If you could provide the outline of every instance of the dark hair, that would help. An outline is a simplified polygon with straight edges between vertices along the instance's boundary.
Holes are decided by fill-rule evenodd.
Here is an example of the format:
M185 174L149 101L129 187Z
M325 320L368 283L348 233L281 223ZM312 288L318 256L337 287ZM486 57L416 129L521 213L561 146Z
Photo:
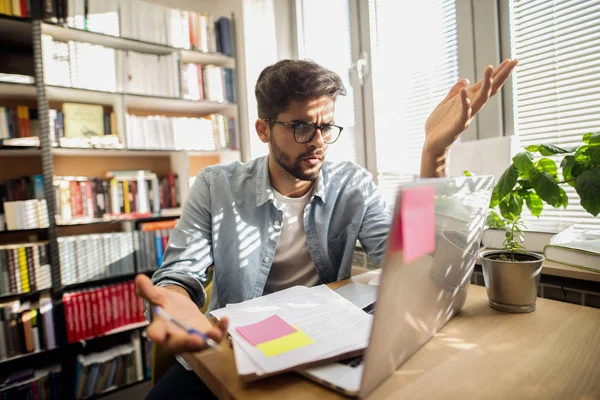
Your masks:
M255 87L255 93L257 101L259 118L277 118L278 114L286 110L292 100L299 101L326 96L336 99L338 95L346 95L346 90L339 75L309 60L282 60L265 68L260 74Z

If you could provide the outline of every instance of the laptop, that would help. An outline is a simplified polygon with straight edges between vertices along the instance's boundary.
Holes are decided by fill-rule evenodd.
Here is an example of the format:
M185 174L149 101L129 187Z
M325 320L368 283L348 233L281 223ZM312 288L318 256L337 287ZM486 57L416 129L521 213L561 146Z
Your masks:
M390 232L397 232L401 223L399 206L404 193L411 188L427 186L435 190L434 205L435 244L433 251L408 262L404 261L403 251L390 244L394 242L394 235L390 236L383 260L379 287L355 283L339 289L339 293L367 312L373 312L374 318L368 346L363 355L326 365L298 371L309 379L345 395L363 398L370 394L400 366L418 350L456 314L461 310L466 300L467 290L476 260L494 181L492 176L479 176L420 180L402 184L398 188Z

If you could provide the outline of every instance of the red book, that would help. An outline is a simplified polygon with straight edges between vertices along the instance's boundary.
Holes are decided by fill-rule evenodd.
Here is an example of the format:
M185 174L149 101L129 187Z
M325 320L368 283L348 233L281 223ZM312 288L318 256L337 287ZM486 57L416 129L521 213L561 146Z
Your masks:
M123 303L124 311L123 309L124 319L124 325L126 325L131 324L132 320L131 319L131 303L129 286L127 282L120 284L120 290L122 291L123 295L124 302Z
M85 324L86 322L85 338L90 338L94 336L94 329L92 315L93 311L92 306L91 294L89 290L83 292L83 298L85 313Z
M138 313L138 306L137 297L135 291L135 281L131 281L127 283L127 289L130 294L130 305L131 319L131 323L135 323L139 322Z
M198 48L198 44L196 42L196 13L192 12L188 12L188 22L189 30L188 29L190 44L193 48Z
M99 334L102 335L107 331L106 326L106 314L105 307L104 288L100 288L96 290L97 296L98 305L96 311L98 315L99 327Z
M88 179L85 183L86 196L87 208L86 206L87 212L87 216L91 218L94 218L95 214L95 208L94 199L95 197L93 193L92 181Z
M75 298L76 308L76 341L84 339L86 331L85 312L83 297L83 293L78 292L74 294Z
M130 188L130 211L133 213L137 212L137 181L131 181L129 182Z
M166 229L162 229L161 232L161 237L163 253L166 250L169 238L169 231Z
M136 297L137 299L139 314L137 322L143 322L145 319L144 313L145 309L145 304L144 300L140 297Z
M119 312L119 300L117 286L112 284L110 287L110 295L112 307L112 330L122 326L121 320Z
M74 312L72 300L72 295L69 293L65 293L62 298L64 310L67 339L68 343L72 343L75 342L75 325L74 316L73 312Z
M110 287L106 286L102 288L103 294L104 304L105 318L106 328L105 332L114 329L113 312L113 308L111 296Z
M199 100L204 100L205 96L203 84L203 78L202 65L198 64L196 64L197 72L197 76L199 91Z
M98 294L98 289L90 290L89 295L91 305L92 331L92 336L97 337L102 333L100 330L99 313Z
M21 16L24 17L28 17L29 15L28 13L27 0L20 0L20 8Z
M70 192L71 210L72 216L78 216L77 195L79 184L75 181L71 181L69 182L70 188Z
M176 192L175 175L172 173L168 173L170 174L167 174L169 190L170 190L170 203L169 207L174 208L178 207L177 206L177 197Z

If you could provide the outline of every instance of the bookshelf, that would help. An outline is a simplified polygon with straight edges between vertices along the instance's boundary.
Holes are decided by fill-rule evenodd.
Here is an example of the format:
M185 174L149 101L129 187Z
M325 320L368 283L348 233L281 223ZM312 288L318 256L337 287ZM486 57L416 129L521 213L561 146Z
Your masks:
M243 160L248 124L244 119L246 98L245 71L235 47L242 33L236 30L234 17L242 19L243 2L238 0L222 2L147 0L151 3L189 11L211 13L215 18L226 17L231 18L231 56L217 51L200 51L193 48L183 48L127 37L114 36L73 27L61 21L41 18L43 10L30 10L31 18L0 15L0 50L4 54L0 63L0 107L8 108L22 106L37 110L40 136L5 139L0 146L0 183L25 176L43 175L43 196L49 216L48 228L0 231L0 246L36 242L47 242L51 287L22 293L0 294L0 304L16 301L35 303L40 296L50 296L53 306L52 312L56 339L56 347L31 351L8 358L0 358L0 369L24 368L34 359L45 365L61 364L62 398L73 398L72 383L75 378L75 361L78 355L99 348L120 344L129 332L136 332L146 326L146 322L136 322L115 328L84 342L68 343L66 319L62 295L70 293L87 293L131 281L138 272L150 275L153 271L144 260L136 259L133 273L125 273L65 284L61 262L59 241L71 237L102 237L123 233L142 234L145 225L173 220L179 217L182 207L162 208L159 213L107 215L101 218L84 218L68 221L54 219L61 206L60 199L56 200L53 183L57 178L75 176L94 178L105 177L108 171L129 170L149 170L158 175L173 174L179 176L177 196L181 205L185 202L193 179L203 168L211 165ZM123 86L104 90L96 85L94 90L79 85L69 86L48 81L50 71L43 50L45 34L60 42L79 42L131 53L175 58L177 62L176 83L182 85L181 66L186 63L232 69L234 101L225 90L220 100L193 100L184 95L181 87L176 87L177 96L151 95L129 91ZM200 119L213 114L219 114L227 118L237 136L237 140L228 140L226 146L216 140L214 149L187 148L180 146L165 148L127 148L128 116L145 117L158 115L173 119L182 118ZM115 114L114 127L121 146L67 146L51 140L51 118L48 110L60 110L65 102L103 106L104 113ZM14 81L7 81L4 74L16 74ZM164 247L165 228L161 232ZM155 256L148 246L150 258ZM42 2L31 2L34 7Z

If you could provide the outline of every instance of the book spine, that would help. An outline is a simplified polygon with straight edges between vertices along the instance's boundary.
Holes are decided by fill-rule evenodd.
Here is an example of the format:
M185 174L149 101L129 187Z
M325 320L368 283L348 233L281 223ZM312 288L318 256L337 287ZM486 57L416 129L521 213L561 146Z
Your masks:
M30 283L27 265L27 260L25 248L21 247L18 250L19 268L21 279L22 293L26 293L30 291Z
M26 262L29 280L30 290L33 291L37 290L36 273L34 260L33 253L33 247L28 245L25 249L26 258Z

